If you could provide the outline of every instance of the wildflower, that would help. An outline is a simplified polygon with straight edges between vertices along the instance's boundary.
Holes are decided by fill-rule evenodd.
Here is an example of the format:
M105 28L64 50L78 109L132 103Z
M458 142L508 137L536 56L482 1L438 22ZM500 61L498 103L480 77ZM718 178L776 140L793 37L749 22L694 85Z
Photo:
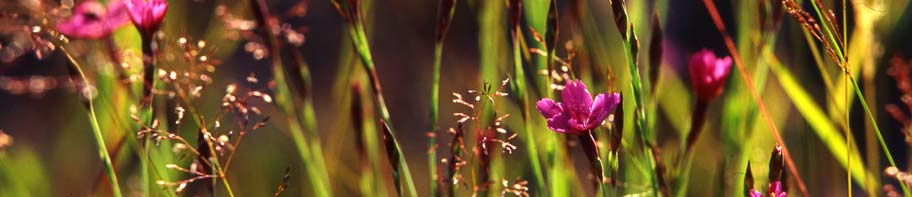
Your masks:
M689 67L691 81L698 100L705 102L707 102L720 95L724 84L730 72L730 68L732 61L731 57L727 56L723 58L717 58L714 53L707 49L704 49L691 56Z
M556 102L547 98L541 100L537 102L538 111L547 119L547 124L548 128L556 132L578 135L599 126L609 114L620 102L620 97L619 93L599 94L593 100L584 83L578 80L567 82L561 94L562 98L562 102Z
M143 103L148 106L151 105L151 91L154 86L154 63L152 62L153 52L151 45L152 41L152 34L157 31L166 13L168 5L165 0L126 0L125 4L130 18L141 34L143 58Z
M57 24L56 30L70 37L88 39L96 39L108 37L118 28L126 24L128 21L125 5L122 1L116 0L108 3L107 7L96 1L88 1L80 3L74 10L73 15Z
M732 61L730 57L717 58L713 52L707 49L704 49L691 56L689 64L690 77L696 97L696 103L691 116L691 130L688 135L685 142L685 153L689 154L696 142L700 134L705 123L706 114L710 101L721 94L723 86L729 74Z
M770 182L767 192L767 197L786 197L787 195L785 191L783 190L782 183L779 181L775 181L771 183Z
M749 196L752 197L763 197L763 196L760 192L755 189L751 188L749 191Z
M131 19L136 27L144 37L149 36L156 31L157 31L164 18L168 5L165 0L126 0L125 6L128 10L130 19Z

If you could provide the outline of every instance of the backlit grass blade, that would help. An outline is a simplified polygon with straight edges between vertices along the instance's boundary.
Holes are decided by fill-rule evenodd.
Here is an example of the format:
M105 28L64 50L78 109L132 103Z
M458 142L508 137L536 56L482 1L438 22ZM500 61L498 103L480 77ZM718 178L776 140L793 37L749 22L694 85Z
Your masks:
M437 22L434 57L433 68L433 75L430 99L430 109L429 111L430 121L428 126L430 134L428 136L428 168L430 189L432 196L439 196L438 182L440 180L437 168L437 147L436 136L438 132L437 124L439 117L439 89L441 65L443 54L444 41L454 13L457 1L455 0L441 0L437 12Z
M109 179L112 189L112 195L116 197L122 196L117 175L108 152L100 126L97 118L94 104L95 102L93 98L85 98L88 100L84 102L86 106L92 129L98 150L99 156L104 164L104 168ZM76 83L82 84L76 86L81 88L77 88L79 93L82 93L82 88L85 88L90 83L85 73L79 64L71 55L65 47L61 47L61 50L65 55L68 61L68 69L72 77L79 77L77 78L71 79Z
M387 142L387 147L391 162L395 163L393 171L393 178L399 195L417 196L417 194L411 174L400 145L396 139L394 129L382 91L379 79L372 57L360 9L360 0L334 0L333 2L337 8L346 20L349 28L350 38L354 43L356 51L361 59L362 65L367 72L371 83L370 87L375 97L376 106L378 107L383 129Z
M328 175L323 158L316 127L316 123L312 106L308 93L309 87L309 74L306 65L303 65L303 60L295 50L283 47L277 35L267 21L271 17L266 3L262 0L251 0L250 4L260 27L260 33L270 48L271 61L274 74L276 102L281 110L286 114L289 124L289 132L302 160L306 163L304 167L310 181L314 188L314 195L321 196L331 196L332 192ZM295 65L283 62L281 55L283 51L290 54ZM291 73L285 68L299 68L299 73ZM301 88L303 92L293 92L294 88ZM305 137L305 131L309 136Z
M866 178L869 174L863 166L862 159L857 151L848 152L851 158L846 157L846 150L850 150L845 144L845 140L842 133L839 129L819 105L813 101L812 97L800 84L787 68L784 68L777 58L768 53L764 56L770 64L770 68L775 75L780 85L787 94L798 111L802 115L831 153L834 158L844 167L856 166L850 169L853 177L854 181L860 185L865 185ZM851 150L858 150L857 148L851 148Z

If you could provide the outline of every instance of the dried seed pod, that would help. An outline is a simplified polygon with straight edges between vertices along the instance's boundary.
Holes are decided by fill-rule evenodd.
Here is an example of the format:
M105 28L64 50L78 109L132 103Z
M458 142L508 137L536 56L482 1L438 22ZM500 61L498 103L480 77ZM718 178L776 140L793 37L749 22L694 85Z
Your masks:
M509 0L509 15L511 31L511 35L513 36L514 40L518 37L520 24L521 20L522 12L522 0Z
M649 54L648 58L649 62L649 79L651 83L653 88L655 87L657 82L660 69L661 62L663 49L663 34L662 27L659 21L659 17L657 12L654 12L652 19L652 34L650 40Z
M751 194L757 190L754 190L754 181L750 164L749 160L747 165L745 174L744 183L744 195L747 196L752 196Z
M632 23L629 24L630 32L629 39L630 44L631 52L634 58L634 64L637 65L637 69L638 67L639 56L639 41L637 35L636 37L636 32Z
M609 135L609 144L611 152L617 153L620 149L623 132L623 127L624 119L623 121L624 109L624 104L619 104L615 112L609 120L609 124L615 124L611 127L611 131ZM623 99L622 93L618 93L621 94L619 98Z
M783 156L783 152L782 146L778 145L773 149L771 154L769 166L769 178L770 182L777 181L782 181L783 191L787 191L785 188L787 184L785 184L786 179L785 166L785 161Z
M548 52L548 60L549 70L553 68L552 63L553 65L553 60L554 52L556 49L557 42L557 38L559 34L557 5L556 0L551 0L548 12L547 21L547 28L545 34L545 42Z
M628 19L626 7L626 0L612 0L610 2L615 22L619 32L624 40L628 39L627 38Z
M457 0L441 0L438 10L436 32L436 38L435 40L437 44L441 44L443 41L452 20L452 17L454 13L455 7Z
M381 118L379 121L381 125L383 135L383 139L386 149L388 160L392 166L393 172L393 179L395 183L396 187L397 193L402 193L401 182L400 174L402 169L399 161L401 161L397 143L394 138L393 134L389 125L386 121Z

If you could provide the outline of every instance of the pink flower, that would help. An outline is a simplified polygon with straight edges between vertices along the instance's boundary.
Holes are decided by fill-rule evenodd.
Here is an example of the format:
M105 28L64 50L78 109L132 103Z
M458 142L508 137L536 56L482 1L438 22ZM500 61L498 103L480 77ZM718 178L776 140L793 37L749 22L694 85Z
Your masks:
M706 102L720 95L725 82L729 74L732 61L730 57L717 58L713 52L707 49L704 49L691 56L689 63L690 76L694 90L698 99L702 101Z
M770 183L767 193L768 193L767 197L787 197L787 195L785 191L783 191L782 183L779 181L772 181L774 182Z
M143 36L149 36L156 31L157 31L165 16L168 5L165 0L126 0L126 6L129 12L129 15L135 26Z
M85 1L76 6L73 15L57 24L55 29L67 36L76 38L89 39L97 39L107 37L114 32L114 30L124 25L128 21L124 3L118 0L109 2L107 7L96 1Z
M758 191L752 188L748 191L749 197L763 197L763 195Z
M568 81L561 93L563 103L556 102L550 99L546 98L537 102L537 109L547 120L547 124L548 128L556 132L577 135L598 127L620 102L620 96L618 93L602 94L598 94L593 100L584 83L578 80L573 81Z

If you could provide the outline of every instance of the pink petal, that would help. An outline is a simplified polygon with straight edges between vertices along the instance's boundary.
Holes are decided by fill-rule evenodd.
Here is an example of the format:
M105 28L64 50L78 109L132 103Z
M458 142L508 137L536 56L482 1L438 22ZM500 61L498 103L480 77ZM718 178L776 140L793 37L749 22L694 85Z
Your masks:
M103 5L95 1L88 1L81 3L75 8L72 16L56 24L55 29L56 29L65 35L76 38L91 39L97 39L105 37L111 34L116 25L122 25L125 21L118 24L111 18Z
M151 10L152 16L156 22L157 23L161 23L161 22L165 16L168 6L167 2L163 0L152 0L151 5Z
M620 102L620 94L616 93L612 93L607 96L603 94L598 94L595 99L592 105L590 112L590 116L588 120L587 119L587 124L596 127L601 124L604 120L617 106Z
M546 98L537 102L536 105L539 112L547 119L547 118L551 118L561 113L563 110L561 107L560 103L557 103L550 99Z
M762 194L758 191L754 189L750 189L749 192L750 197L762 197Z
M128 11L130 18L134 24L138 27L145 23L144 12L145 4L144 0L125 0L125 5Z
M718 59L715 61L713 76L717 81L721 81L721 79L724 79L729 74L729 70L732 62L732 58L727 56L721 59Z
M783 191L782 185L780 181L774 181L771 183L770 184L767 192L771 195L769 196L781 197L785 197L787 192Z
M65 35L76 38L91 39L97 39L102 38L108 35L103 24L98 22L80 23L77 21L66 21L68 22L58 23L54 28Z
M562 106L565 110L565 112L569 112L570 116L584 119L589 117L589 113L590 107L592 103L591 95L587 89L586 85L582 81L578 80L568 81L562 91Z
M547 126L550 130L561 133L567 133L572 131L568 123L570 117L564 114L559 114L551 118L547 119Z
M120 27L130 21L129 14L128 14L126 6L124 2L120 0L115 0L108 3L107 10L107 15L105 21L106 25L112 30Z
M587 119L579 119L571 117L568 121L568 125L570 126L571 130L571 131L566 133L571 134L580 134L584 132L584 131L588 131L597 127L599 125L593 125L586 123Z
M693 89L698 99L705 100L711 99L721 94L722 87L729 74L732 61L731 57L717 58L713 52L707 49L703 49L691 56L688 67L689 67L691 81Z

